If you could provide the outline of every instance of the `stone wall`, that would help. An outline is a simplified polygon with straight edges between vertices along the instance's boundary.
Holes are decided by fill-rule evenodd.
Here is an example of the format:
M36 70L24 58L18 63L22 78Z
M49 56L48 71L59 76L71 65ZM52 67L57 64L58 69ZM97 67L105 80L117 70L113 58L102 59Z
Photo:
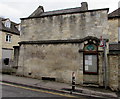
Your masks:
M35 78L47 77L51 77L56 78L57 81L67 82L67 83L71 82L72 74L73 70L75 72L76 76L76 81L78 84L82 84L84 79L83 78L83 52L79 53L79 49L83 49L83 47L84 43L75 43L77 44L72 43L68 43L50 44L50 40L65 40L62 42L69 40L79 40L84 38L88 36L92 36L95 37L100 38L101 34L104 38L108 38L108 27L107 10L103 9L105 10L95 10L87 11L83 13L70 14L53 16L44 17L40 18L22 19L21 28L21 41L33 41L37 42L37 41L41 42L45 41L49 42L49 44L38 44L40 43L34 44L27 44L21 42L20 51L19 61L18 66L18 74L27 76ZM98 75L94 75L93 77L92 75L91 81L95 80L97 83L101 83L102 86L102 76ZM86 78L90 78L90 76L86 74ZM102 73L99 70L99 72L101 75ZM102 66L100 69L101 70Z
M107 10L97 10L95 11L87 11L83 13L71 14L61 15L55 16L51 16L40 18L23 19L21 25L21 41L28 41L45 40L58 40L75 39L79 39L83 38L87 36L91 36L100 38L100 36L103 36L104 38L108 38L108 34L107 36L108 31L108 27Z
M2 60L1 62L2 56L2 32L0 30L0 71L2 67Z
M119 75L120 69L119 67L120 63L120 55L115 55L117 54L113 55L109 55L109 63L108 61L109 65L109 87L113 90L118 90L119 87L120 89L120 73Z
M77 83L82 83L83 79L83 55L79 53L80 45L81 44L63 44L51 45L53 44L47 45L38 45L34 44L36 45L26 45L22 46L20 51L20 55L23 56L23 57L19 63L19 65L24 66L21 70L23 70L25 76L29 76L35 78L47 77L56 78L57 81L60 81L70 83L71 81L72 76L72 72L74 71L76 75ZM23 48L24 50L24 51L22 50ZM25 63L22 63L23 62ZM29 75L30 74L32 75Z
M118 42L118 19L114 18L116 19L112 18L114 19L109 19L108 22L109 26L109 30L108 34L110 37L109 36L109 40L110 44L112 42Z
M119 59L120 61L120 56L119 54L118 63L118 73L119 85L119 91L120 89L120 64Z

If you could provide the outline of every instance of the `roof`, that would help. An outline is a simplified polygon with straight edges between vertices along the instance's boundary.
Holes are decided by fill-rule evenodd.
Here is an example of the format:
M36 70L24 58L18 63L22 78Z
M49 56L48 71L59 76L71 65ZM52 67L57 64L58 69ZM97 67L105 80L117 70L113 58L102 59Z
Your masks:
M120 43L116 43L114 44L110 44L109 47L109 51L110 53L108 54L113 55L120 55Z
M9 28L5 27L3 22L8 19L0 18L0 30L6 32L8 32L13 34L20 35L20 31L17 29L16 25L19 25L17 23L10 21L11 23L11 27Z
M48 16L57 15L66 14L80 12L81 10L81 8L79 7L75 8L73 8L67 9L57 10L53 11L45 12L32 16L32 17L41 17ZM31 16L27 17L30 18Z
M33 41L23 41L18 43L21 44L59 44L72 43L81 43L85 41L94 40L95 40L96 44L98 45L100 41L97 37L89 36L86 37L81 39L75 39L61 40L47 40Z
M108 18L120 18L120 8L119 8L115 10L109 14L108 13Z
M89 12L100 11L105 10L109 11L109 8L98 9L90 10L82 11L78 10L81 8L78 7L76 8L66 9L53 11L45 12L42 13L37 15L38 16L34 16L25 18L19 18L22 20L26 19L39 18L51 16L64 15L68 14L81 13Z
M67 14L80 13L90 12L104 10L109 10L109 8L99 9L92 10L88 10L88 6L87 2L82 2L81 5L81 7L71 8L66 9L56 10L52 11L44 12L44 8L41 6L38 7L29 17L25 18L21 18L21 20L24 19L38 18L52 16L63 15Z
M120 51L120 43L116 43L114 44L110 44L109 46L109 50L114 51L118 51L116 50Z
M88 6L87 2L82 2L81 5L81 7L73 8L66 9L58 10L54 11L44 12L44 10L43 6L39 6L29 17L29 18L32 17L38 17L45 16L58 15L70 13L78 12L88 10Z

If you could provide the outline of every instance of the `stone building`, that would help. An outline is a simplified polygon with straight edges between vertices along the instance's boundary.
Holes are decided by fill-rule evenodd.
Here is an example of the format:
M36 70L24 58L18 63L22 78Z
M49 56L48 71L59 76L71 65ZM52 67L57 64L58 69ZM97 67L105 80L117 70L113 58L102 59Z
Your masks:
M40 79L50 79L55 80L60 82L71 83L72 75L73 72L75 72L76 82L76 84L81 84L79 85L88 84L101 86L105 86L105 81L107 85L112 87L109 78L107 74L105 79L104 74L104 63L105 63L104 59L105 57L107 62L108 62L108 59L107 54L109 54L109 42L108 42L110 37L109 32L108 12L109 8L100 9L88 10L88 6L86 2L82 2L81 7L52 11L48 12L44 12L44 8L40 5L29 17L21 19L21 42L19 42L20 46L20 52L18 64L18 70L17 74ZM106 42L107 40L107 48L105 56L103 50L99 47L100 43L100 37L101 35ZM109 63L106 63L106 66L109 67ZM109 71L107 67L107 73L108 75L110 70Z
M12 62L13 62L14 51L13 46L19 46L18 43L20 40L20 32L18 26L19 28L19 24L15 24L17 23L11 21L9 18L5 19L4 18L0 18L0 68L1 66L0 70L10 67Z
M109 43L109 52L108 56L109 64L109 78L110 82L109 85L113 90L117 90L119 89L120 91L120 8L117 9L109 14L108 16L109 30L109 36L110 34Z

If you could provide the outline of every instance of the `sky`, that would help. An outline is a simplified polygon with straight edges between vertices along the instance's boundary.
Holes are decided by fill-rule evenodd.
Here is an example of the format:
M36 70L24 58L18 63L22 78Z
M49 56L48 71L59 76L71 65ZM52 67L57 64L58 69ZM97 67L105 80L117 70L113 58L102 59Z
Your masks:
M81 2L87 2L88 4L88 9L90 10L94 9L109 8L109 13L115 10L119 7L120 7L119 4L120 4L119 2L120 0L0 0L0 17L7 18L11 18L9 19L17 23L20 23L20 18L24 18L27 17L33 13L40 5L43 6L45 11L49 11L62 9L78 7L81 7Z

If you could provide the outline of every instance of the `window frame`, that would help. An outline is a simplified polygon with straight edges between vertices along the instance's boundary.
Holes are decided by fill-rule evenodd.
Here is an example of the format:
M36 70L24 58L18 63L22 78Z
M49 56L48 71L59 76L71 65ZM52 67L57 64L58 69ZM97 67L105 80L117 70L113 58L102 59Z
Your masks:
M98 71L99 69L98 66L99 68L98 63L99 63L98 60L98 52L94 51L89 51L91 52L84 52L83 55L83 73L85 74L98 75ZM85 55L96 55L97 57L97 71L95 72L89 72L88 70L88 73L85 69Z
M98 56L98 48L97 44L94 44L92 40L90 40L86 43L88 44L84 44L84 48L83 57L83 74L89 74L94 75L98 75L98 73L99 67L98 69L99 65L98 67L99 63ZM85 55L97 55L97 71L95 72L90 72L85 70ZM95 49L91 50L86 49L86 45L87 47L89 45L94 45ZM88 64L88 66L89 66L89 65Z
M5 41L9 43L13 42L12 41L12 35L8 34L6 34Z
M118 27L118 42L120 42L120 27Z
M11 23L8 19L6 22L5 20L5 27L10 28L11 27Z

